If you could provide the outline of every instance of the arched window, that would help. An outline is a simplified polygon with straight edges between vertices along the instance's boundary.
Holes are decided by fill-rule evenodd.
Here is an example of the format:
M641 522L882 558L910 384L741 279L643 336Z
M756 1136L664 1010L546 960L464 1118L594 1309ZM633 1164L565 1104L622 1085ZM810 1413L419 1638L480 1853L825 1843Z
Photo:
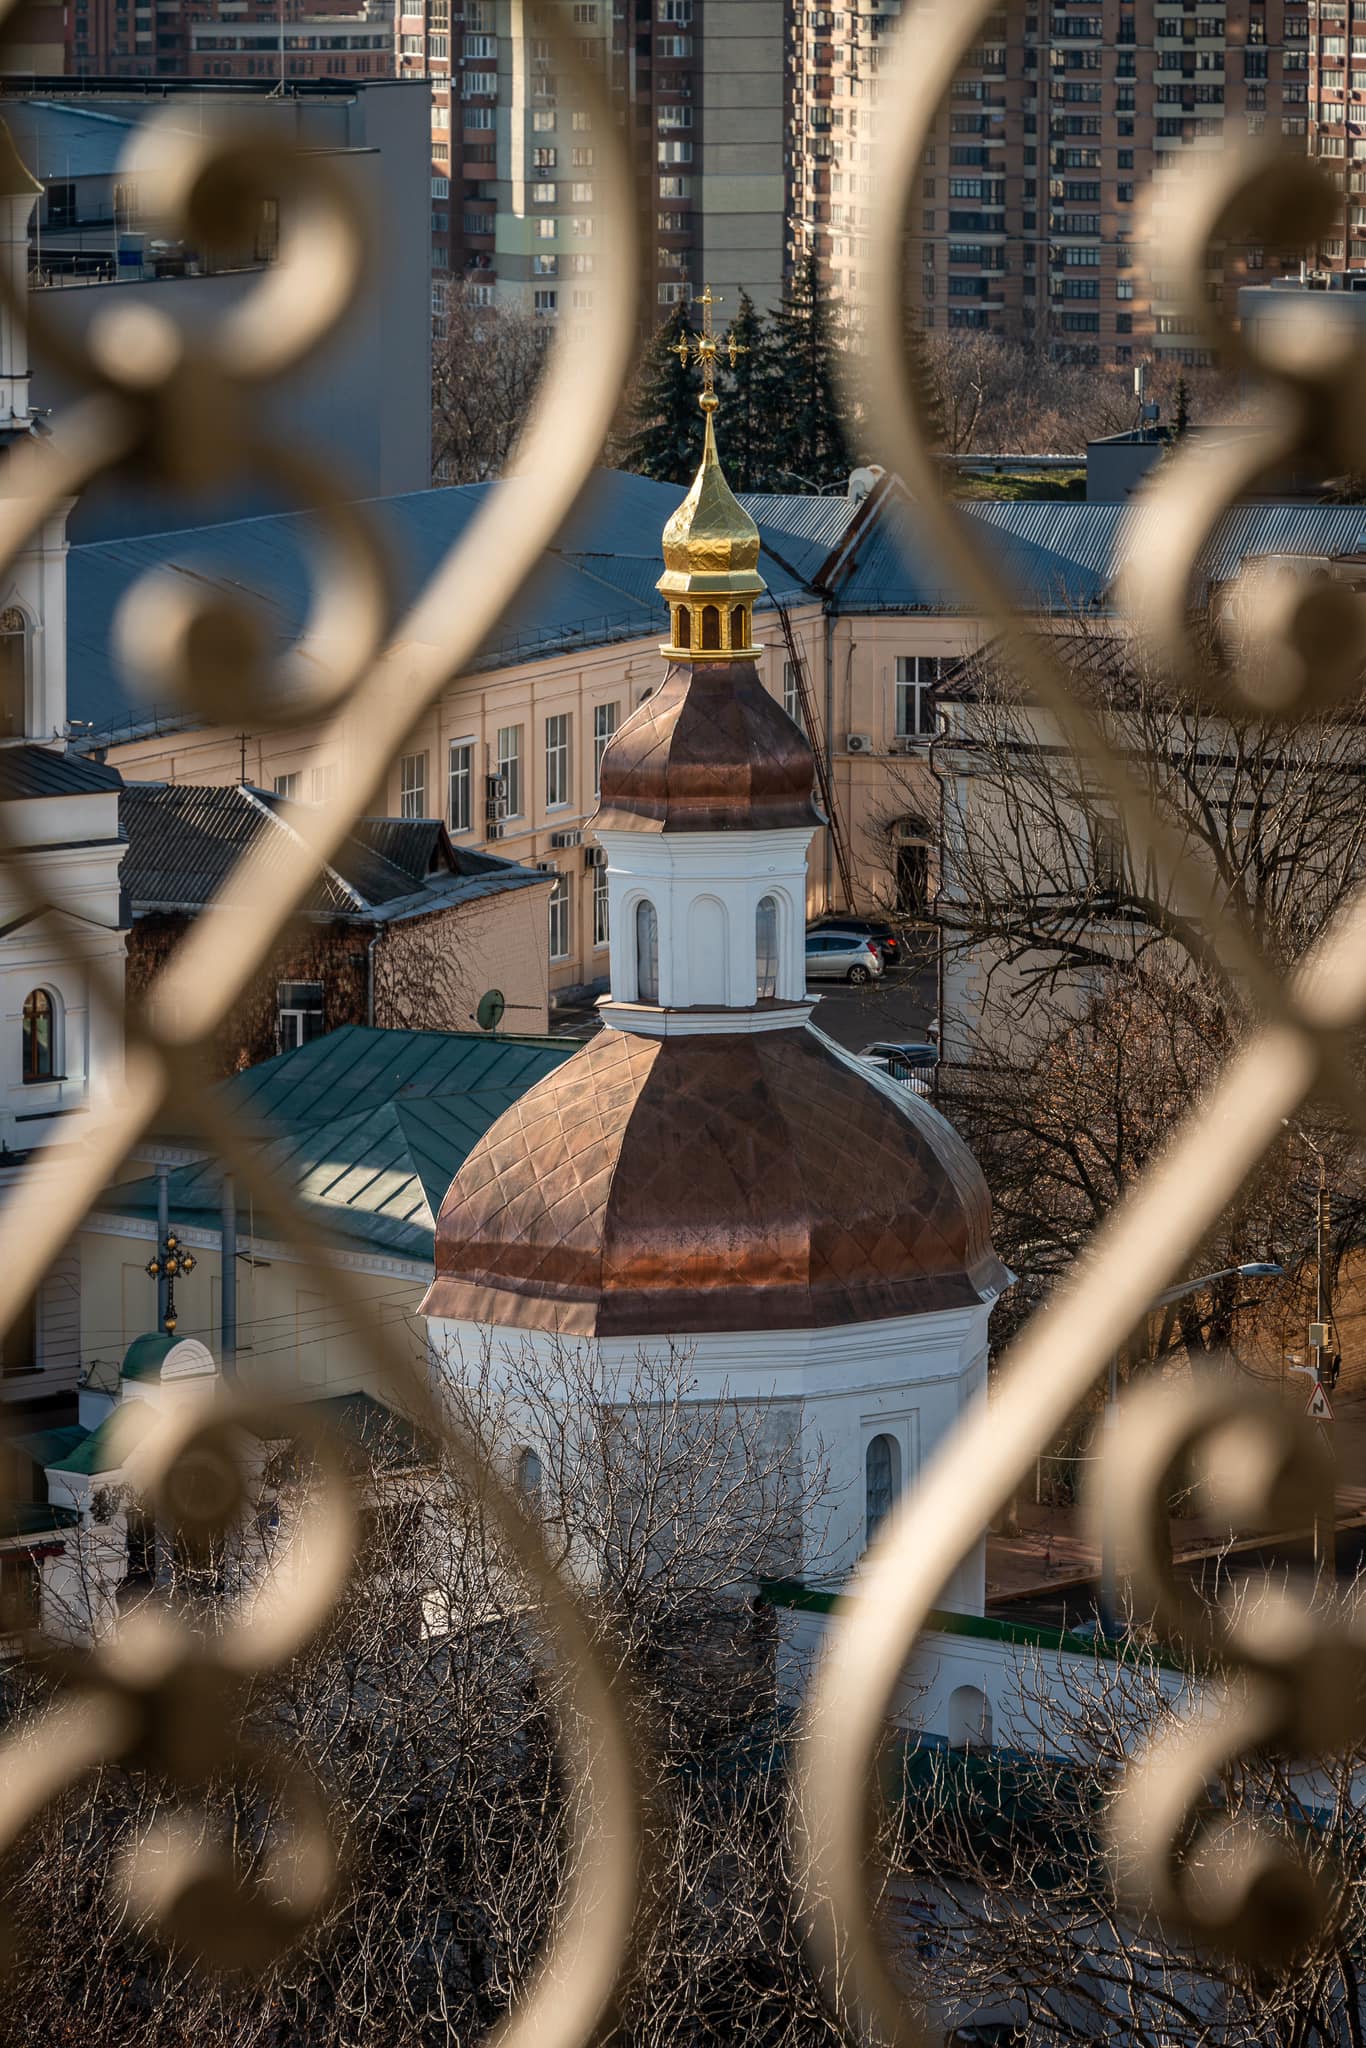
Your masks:
M955 1689L949 1697L947 1712L947 1735L949 1743L956 1747L990 1746L993 1734L993 1719L990 1703L984 1691L973 1685L964 1685Z
M676 609L676 629L675 644L680 647L689 647L691 643L691 613L687 607L681 606Z
M0 738L23 738L26 728L27 621L18 607L9 607L0 612Z
M776 997L778 970L778 908L776 900L771 896L766 896L759 901L756 912L756 996L759 1000Z
M642 900L637 904L635 920L636 942L636 999L642 1003L657 1004L659 999L658 944L658 920L654 905L649 900Z
M529 1507L539 1502L543 1478L543 1468L540 1456L534 1449L525 1448L519 1453L516 1470L518 1491Z
M703 608L701 621L702 631L701 647L705 650L719 650L721 646L721 621L719 608L714 605L708 605Z
M42 988L31 991L25 998L22 1015L23 1080L27 1083L52 1079L55 1072L56 1013L53 998Z
M730 646L734 649L743 648L747 643L747 639L744 607L738 605L732 608L730 619Z
M866 1502L866 1542L871 1543L892 1510L901 1486L900 1446L892 1435L881 1433L872 1438L868 1445L865 1460Z

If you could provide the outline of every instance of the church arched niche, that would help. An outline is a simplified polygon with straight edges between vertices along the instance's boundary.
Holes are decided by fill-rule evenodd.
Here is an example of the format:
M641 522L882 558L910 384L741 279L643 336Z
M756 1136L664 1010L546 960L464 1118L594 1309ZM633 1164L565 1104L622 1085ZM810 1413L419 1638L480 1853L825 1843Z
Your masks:
M880 1432L869 1441L865 1455L865 1541L871 1543L890 1514L901 1490L901 1450L895 1436Z
M25 613L16 606L9 606L0 611L0 739L24 738L27 728L27 686L29 625Z
M640 899L635 908L636 997L640 1003L657 1004L659 1000L659 949L658 918L655 906L649 899Z
M688 1004L725 1005L727 998L728 928L725 908L719 900L710 896L696 898L689 906L687 928L688 992Z
M730 635L729 644L733 650L745 647L747 643L745 609L741 604L732 608L730 615Z
M779 959L779 910L776 898L766 894L756 908L755 931L756 975L756 1000L775 998L778 991Z
M57 1047L60 1018L58 1000L47 988L38 987L29 991L24 1000L22 1012L22 1078L25 1083L37 1083L53 1079L58 1074Z
M721 617L719 607L709 604L703 608L701 616L701 646L703 650L721 650Z
M952 1691L947 1704L947 1738L950 1744L957 1747L990 1746L993 1735L993 1721L990 1703L983 1689L972 1685L963 1685Z

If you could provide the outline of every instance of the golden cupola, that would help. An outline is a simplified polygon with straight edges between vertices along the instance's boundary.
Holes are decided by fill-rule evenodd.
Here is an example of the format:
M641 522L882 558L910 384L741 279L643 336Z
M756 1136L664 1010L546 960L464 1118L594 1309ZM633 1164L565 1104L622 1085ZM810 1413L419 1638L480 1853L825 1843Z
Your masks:
M669 520L662 535L665 572L656 586L669 604L673 641L660 649L668 658L685 662L751 660L756 654L752 639L753 605L767 587L758 571L760 531L732 493L719 459L713 419L720 405L714 389L716 355L724 347L733 364L742 350L733 337L719 344L713 334L711 312L714 301L708 287L700 302L704 309L704 333L676 344L682 362L694 358L702 369L704 386L698 402L706 420L702 462L689 494Z

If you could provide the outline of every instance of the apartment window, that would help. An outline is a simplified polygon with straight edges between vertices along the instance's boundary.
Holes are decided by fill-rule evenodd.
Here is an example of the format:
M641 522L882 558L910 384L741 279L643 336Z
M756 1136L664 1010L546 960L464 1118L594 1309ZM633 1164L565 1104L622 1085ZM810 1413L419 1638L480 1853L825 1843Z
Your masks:
M693 145L689 140L669 141L661 141L657 145L657 159L660 164L673 164L690 163L693 159Z
M338 771L335 764L325 764L314 768L310 771L310 801L315 804L322 804L331 800L335 791Z
M496 125L496 109L489 107L473 107L466 110L462 116L463 126L468 130L493 130Z
M593 756L594 790L595 796L600 793L602 759L616 731L619 719L619 703L613 702L595 705L593 715Z
M56 1021L56 1008L53 997L46 989L38 988L29 992L23 1003L21 1032L22 1052L22 1078L26 1084L55 1078Z
M273 780L273 790L276 795L289 799L298 799L301 795L301 773L297 771L275 776Z
M554 110L537 109L532 112L532 130L539 133L554 132L556 125L556 114Z
M788 716L804 731L804 726L797 664L790 660L785 660L783 666L783 704Z
M431 195L433 199L445 199L449 197L450 183L448 176L433 176L431 180Z
M536 220L536 234L539 239L554 239L557 232L557 221L552 217L541 217Z
M898 737L909 738L931 735L935 732L935 709L934 690L941 676L942 662L939 657L898 656L896 667L896 732Z
M404 818L420 818L426 816L427 754L423 752L402 757L400 761L400 816Z
M593 186L591 182L573 182L571 186L571 202L577 204L591 204L593 199Z
M593 943L595 948L606 947L610 942L610 925L608 871L603 863L593 868L592 904L593 908Z
M550 146L536 147L533 153L533 165L536 170L551 170L557 167L557 148Z
M557 188L553 182L539 182L533 184L531 191L532 202L536 204L551 204L555 202Z
M498 45L496 36L477 34L465 34L463 41L463 53L466 59L489 60L496 60L498 53Z
M323 984L319 982L287 982L277 985L277 1016L276 1033L278 1048L281 1053L297 1049L323 1035L325 1027L324 996Z
M686 176L661 176L658 182L660 199L686 199L690 197L690 179Z
M472 741L457 741L450 744L448 759L448 793L447 814L448 828L454 834L472 830L473 762L474 749Z
M497 97L497 72L471 71L464 74L462 80L462 98L485 97Z
M565 805L570 800L570 715L566 713L548 717L545 722L545 800L548 808Z
M597 24L599 13L597 0L575 0L573 11L573 21L576 26L592 26Z
M558 257L553 254L534 256L532 260L532 271L534 276L541 277L552 277L558 275Z
M504 815L509 818L522 815L522 727L517 725L498 729L496 740L496 774L505 780L506 794Z
M548 908L549 942L549 954L552 961L564 960L570 954L570 882L567 874L558 873L550 894Z
M537 289L533 294L534 311L539 315L548 316L556 313L558 306L558 293L556 289Z
M591 168L594 163L594 149L590 146L574 146L571 152L571 163L574 168Z

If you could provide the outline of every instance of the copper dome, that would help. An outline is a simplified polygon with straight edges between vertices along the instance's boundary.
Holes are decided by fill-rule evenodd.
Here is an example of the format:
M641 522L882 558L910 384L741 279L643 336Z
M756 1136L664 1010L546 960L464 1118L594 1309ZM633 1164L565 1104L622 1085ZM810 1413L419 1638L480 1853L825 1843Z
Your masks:
M795 723L764 689L752 660L698 664L671 663L660 686L618 731L603 755L595 827L679 831L775 829L823 824L813 796L814 761L809 744Z
M532 1089L487 1132L450 1187L437 1221L434 1281L421 1307L424 1315L586 1336L631 1337L780 1328L809 1329L975 1305L1008 1279L990 1245L990 1200L977 1165L947 1122L910 1092L894 1097L812 1030L661 1040L607 1029Z

